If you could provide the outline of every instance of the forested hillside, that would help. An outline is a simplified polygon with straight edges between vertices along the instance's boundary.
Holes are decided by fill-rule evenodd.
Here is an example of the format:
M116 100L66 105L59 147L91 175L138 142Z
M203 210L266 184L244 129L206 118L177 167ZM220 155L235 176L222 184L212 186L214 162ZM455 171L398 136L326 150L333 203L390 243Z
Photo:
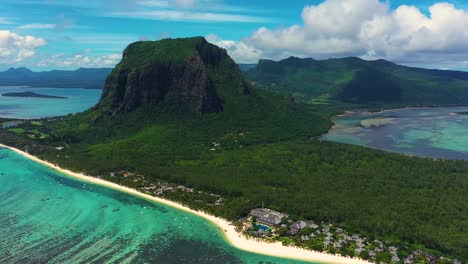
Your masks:
M246 69L245 74L246 78L257 87L269 90L292 93L298 98L311 99L325 99L356 103L416 105L453 105L468 104L468 73L464 72L420 69L398 65L384 60L368 61L353 57L323 60L305 59L291 57L280 61L260 60L256 68Z

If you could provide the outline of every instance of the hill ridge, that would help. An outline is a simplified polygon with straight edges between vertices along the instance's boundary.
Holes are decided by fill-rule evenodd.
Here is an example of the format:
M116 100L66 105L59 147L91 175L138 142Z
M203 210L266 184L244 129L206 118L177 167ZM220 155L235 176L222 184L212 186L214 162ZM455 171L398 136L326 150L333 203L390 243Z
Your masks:
M333 58L324 60L317 60L310 58L303 58L290 57L279 61L267 60L260 60L256 67L251 67L245 71L246 79L260 88L282 92L287 92L306 99L315 98L324 98L354 103L421 105L468 105L468 72L436 70L411 67L399 65L383 59L375 60L366 60L356 57Z
M38 72L33 71L25 67L20 67L18 68L10 68L4 71L0 71L0 86L20 86L43 87L66 88L79 88L98 89L102 89L104 85L106 77L113 70L109 68L81 68L74 70L54 70Z

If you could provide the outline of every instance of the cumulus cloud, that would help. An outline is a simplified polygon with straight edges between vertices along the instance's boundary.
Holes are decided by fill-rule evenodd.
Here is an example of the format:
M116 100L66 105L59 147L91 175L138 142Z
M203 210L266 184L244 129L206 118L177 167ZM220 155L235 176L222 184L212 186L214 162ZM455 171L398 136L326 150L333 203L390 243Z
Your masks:
M271 29L263 27L258 29L250 36L238 41L228 41L217 38L211 41L226 48L238 62L251 62L263 57L277 59L290 55L321 58L343 56L358 56L369 59L376 58L383 58L406 63L434 63L438 61L450 64L450 60L455 59L454 63L461 63L468 60L468 12L448 3L437 3L431 6L427 15L415 6L402 5L392 10L387 3L376 0L327 0L318 5L305 6L302 12L302 24L281 28ZM259 55L255 59L253 53Z
M255 61L262 57L262 51L255 48L243 42L239 42L228 40L223 40L218 36L214 34L206 36L207 41L212 43L227 50L230 56L234 58L239 62L248 62Z
M0 30L0 63L18 63L22 61L35 55L36 49L47 44L44 39L31 36L22 36L8 30Z
M64 54L56 54L52 56L43 59L35 66L40 67L51 68L49 67L58 68L80 68L78 67L96 68L113 67L121 60L121 54L111 54L99 56L90 56L91 50L87 48L83 53L75 55L68 57Z

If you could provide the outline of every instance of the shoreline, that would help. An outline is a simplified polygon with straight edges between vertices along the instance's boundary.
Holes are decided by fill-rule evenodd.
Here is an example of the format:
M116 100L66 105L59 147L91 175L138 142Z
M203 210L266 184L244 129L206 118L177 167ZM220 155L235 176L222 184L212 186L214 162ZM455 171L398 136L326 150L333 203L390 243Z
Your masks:
M464 108L468 107L468 105L454 105L452 106L408 106L391 108L381 108L380 110L376 111L370 111L369 109L363 108L353 108L345 110L344 109L342 114L335 115L330 118L344 117L355 114L380 114L388 112L412 109L423 109L444 108Z
M336 119L358 114L369 115L378 114L382 114L390 112L411 109L420 109L443 108L464 108L468 107L468 105L457 105L453 106L410 106L391 108L384 108L378 111L373 112L368 109L354 108L349 109L345 110L340 114L333 115L329 118L333 125L329 128L327 132L319 136L320 139L329 134L332 133L341 125L336 122ZM454 114L459 115L456 111ZM394 152L397 153L399 152Z
M0 144L0 148L4 148L12 151L35 162L57 171L71 178L81 180L90 183L126 193L150 201L165 205L201 217L217 227L225 240L232 246L241 250L257 254L275 257L304 261L326 263L349 264L360 264L371 263L364 260L308 250L296 247L283 246L280 242L269 243L264 241L248 238L236 231L234 225L227 220L199 211L191 209L183 205L163 198L155 197L121 185L98 178L71 171L60 167L56 165L40 159L19 149L2 144Z

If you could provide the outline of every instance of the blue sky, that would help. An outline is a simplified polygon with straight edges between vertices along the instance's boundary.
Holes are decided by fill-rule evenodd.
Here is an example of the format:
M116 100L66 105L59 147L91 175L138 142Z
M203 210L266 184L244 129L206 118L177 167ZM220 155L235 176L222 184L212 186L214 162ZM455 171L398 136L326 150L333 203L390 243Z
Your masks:
M388 59L402 64L443 69L468 69L468 2L460 0L445 2L433 0L320 0L308 1L298 0L290 1L256 0L252 1L238 0L83 0L2 0L0 6L0 69L23 66L36 70L63 69L73 69L81 67L112 67L119 61L121 52L129 43L140 40L154 40L169 37L205 36L211 42L225 48L237 62L254 62L261 58L280 59L288 56L311 57L322 59L333 57L356 56L367 59Z

